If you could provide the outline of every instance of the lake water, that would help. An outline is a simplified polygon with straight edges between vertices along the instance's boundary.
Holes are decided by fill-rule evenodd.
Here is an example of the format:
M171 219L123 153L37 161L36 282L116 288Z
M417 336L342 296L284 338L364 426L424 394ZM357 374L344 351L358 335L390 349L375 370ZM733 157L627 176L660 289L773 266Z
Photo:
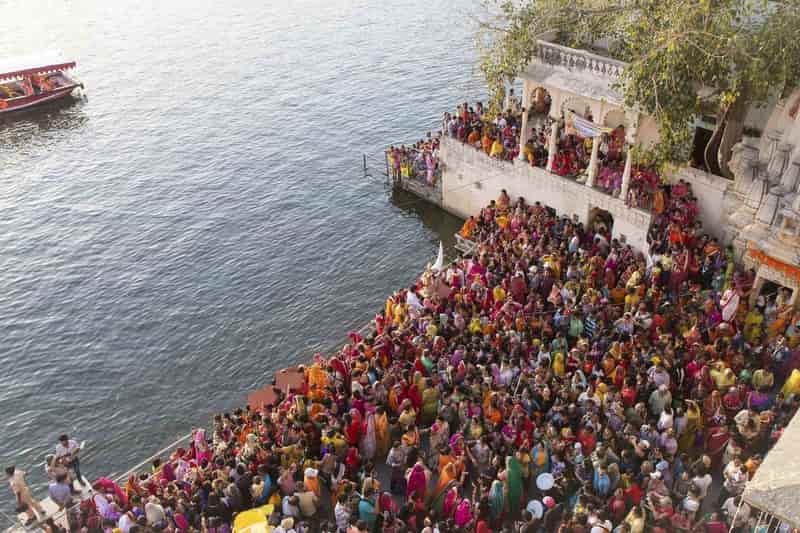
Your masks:
M408 283L435 255L440 238L448 245L460 222L410 196L388 194L378 167L364 177L362 153L376 161L385 144L414 140L437 126L442 111L484 92L474 65L473 36L477 2L470 0L329 0L216 2L103 0L0 0L0 57L59 48L80 64L76 74L85 83L88 100L0 122L0 464L21 464L41 491L43 458L63 431L88 442L82 469L90 478L122 471L220 411L244 404L247 393L268 382L274 371L340 345L347 332L370 320L391 291ZM3 483L3 508L13 506Z

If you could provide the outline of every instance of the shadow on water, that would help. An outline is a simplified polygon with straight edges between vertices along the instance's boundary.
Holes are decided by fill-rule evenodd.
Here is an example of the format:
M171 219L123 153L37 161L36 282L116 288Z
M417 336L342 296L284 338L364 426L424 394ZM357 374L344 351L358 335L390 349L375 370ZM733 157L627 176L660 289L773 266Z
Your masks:
M446 257L452 257L456 254L454 248L455 242L454 234L458 232L463 224L463 220L428 202L402 189L394 188L391 194L391 203L408 215L418 218L425 226L437 234L441 239L445 249Z
M72 96L52 102L46 103L36 107L17 111L0 115L0 134L1 146L5 148L14 148L27 146L38 138L45 134L71 131L80 129L87 123L88 117L83 110L86 98Z

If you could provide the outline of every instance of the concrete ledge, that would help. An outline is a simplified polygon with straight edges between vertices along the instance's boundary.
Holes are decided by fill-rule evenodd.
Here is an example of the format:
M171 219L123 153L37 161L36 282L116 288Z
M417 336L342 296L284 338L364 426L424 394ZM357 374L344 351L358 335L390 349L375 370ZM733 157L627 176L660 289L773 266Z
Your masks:
M441 180L439 183L440 187L432 187L417 179L411 178L402 178L395 183L400 188L417 196L431 203L440 207L444 207L442 197Z

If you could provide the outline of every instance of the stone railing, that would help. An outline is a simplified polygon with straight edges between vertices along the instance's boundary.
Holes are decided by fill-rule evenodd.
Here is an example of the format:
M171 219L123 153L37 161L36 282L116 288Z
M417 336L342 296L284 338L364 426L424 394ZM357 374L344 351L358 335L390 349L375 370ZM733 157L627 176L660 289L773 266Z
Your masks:
M609 58L589 52L560 45L546 41L538 40L537 56L542 62L550 64L588 71L594 74L612 78L619 78L627 66L627 63Z

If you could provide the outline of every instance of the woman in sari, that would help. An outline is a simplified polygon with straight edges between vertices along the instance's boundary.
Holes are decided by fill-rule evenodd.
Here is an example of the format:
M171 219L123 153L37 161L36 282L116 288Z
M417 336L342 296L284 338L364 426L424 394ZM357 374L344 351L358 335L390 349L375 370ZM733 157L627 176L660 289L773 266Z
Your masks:
M377 446L377 441L375 423L375 416L373 413L369 413L366 417L365 429L360 444L360 450L361 454L366 460L370 461L375 457Z
M678 440L679 444L679 449L683 452L688 452L692 450L696 441L698 431L702 430L703 424L703 418L701 410L697 402L690 400L686 400L686 425Z
M447 462L440 470L437 483L432 493L432 498L435 500L441 497L453 483L459 481L459 475L454 462Z
M563 352L559 351L554 354L552 365L553 372L556 377L563 379L566 373L565 358Z
M757 341L761 336L763 332L764 314L763 307L762 309L755 307L747 312L744 322L744 337L748 342L753 343Z
M493 524L498 524L502 522L505 510L505 491L502 482L498 480L494 480L491 485L489 496L490 514Z
M459 234L466 239L471 239L475 230L477 227L477 222L473 216L470 216L466 221L460 230Z
M441 483L438 483L431 501L431 506L436 516L442 519L451 518L454 512L459 499L459 489L460 485L457 479L451 479L440 489Z
M531 464L531 478L535 479L542 473L550 471L549 451L544 441L539 441L535 446L531 452L532 459Z
M351 446L348 450L345 460L345 464L347 471L350 476L355 478L358 474L359 469L361 464L361 461L358 450L355 446Z
M379 406L376 410L374 417L374 424L376 444L375 457L381 460L386 457L390 447L390 436L388 415L383 406Z
M723 414L723 406L720 392L718 390L714 390L703 402L703 415L706 422L710 422L713 418Z
M718 423L709 428L706 437L706 442L705 446L707 454L709 455L715 468L720 464L722 455L730 439L730 433L722 416Z
M394 515L397 514L398 510L397 506L394 501L390 493L385 491L380 494L377 503L377 512L382 513L387 511Z
M436 163L432 155L428 151L425 154L425 160L427 181L428 185L433 185L434 181L434 174Z
M521 465L517 459L513 456L508 456L506 460L505 479L505 486L508 497L507 502L509 513L512 517L518 514L521 505L522 489L522 470Z
M194 439L195 455L196 460L199 465L202 465L204 461L206 462L210 462L212 458L212 452L207 442L206 438L205 429L201 428L196 431Z
M422 421L425 426L429 425L434 421L439 410L439 392L438 388L432 386L429 380L427 382L428 386L424 390L422 394Z
M420 459L407 473L406 478L406 496L409 500L415 495L420 498L424 499L426 497L429 474Z
M125 492L129 500L134 496L141 498L145 496L146 492L140 485L138 476L135 474L131 474L128 478L125 488Z
M504 152L504 146L499 137L495 138L491 146L490 157L493 158L502 159Z
M467 528L473 519L472 510L472 505L469 499L465 498L464 497L458 505L454 514L454 522L457 528Z

